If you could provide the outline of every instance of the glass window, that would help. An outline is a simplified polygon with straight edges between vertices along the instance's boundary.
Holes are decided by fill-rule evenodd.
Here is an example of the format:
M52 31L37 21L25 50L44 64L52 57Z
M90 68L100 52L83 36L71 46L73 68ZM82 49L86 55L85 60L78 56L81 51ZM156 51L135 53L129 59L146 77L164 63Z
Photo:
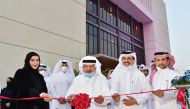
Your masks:
M109 23L116 26L116 15L117 17L116 12L116 5L115 5L108 0L100 0L100 17Z
M118 58L121 52L129 50L137 52L137 55L139 63L144 64L145 61L144 54L143 25L113 3L109 0L87 0L87 4L86 19L87 20L86 24L86 45L87 43L86 49L88 55L93 55L99 53L107 55L113 57ZM99 2L99 7L98 5Z
M91 23L97 24L98 23L98 19L95 17L88 14L87 13L87 17L86 15L88 21L93 22Z
M135 46L134 49L136 53L137 57L137 61L138 59L137 64L139 65L143 63L145 63L144 49L138 48L140 47Z
M87 42L87 45L88 43L87 48L87 54L90 55L96 54L98 50L97 46L98 44L98 40L97 36L98 30L97 32L97 27L93 26L94 25L87 24L87 30L88 30L86 34L87 36L87 40L86 38Z
M130 16L120 9L119 12L119 28L124 32L128 34L131 34L130 27L131 29L131 21L130 23L131 17Z
M100 23L101 27L102 27L110 31L111 32L115 33L116 35L117 31L114 27L113 27L101 21Z
M89 38L88 34L89 32L89 26L90 25L86 24L86 52L89 53L88 48L89 50L89 42L88 44Z
M97 7L98 0L87 0L86 4L87 2L87 11L90 13L97 15L97 9L98 5Z
M128 35L121 32L119 33L120 37L121 38L127 41L132 42L132 40L131 36Z
M108 36L108 56L111 56L111 37L109 33Z
M143 35L142 28L142 24L140 23L135 20L133 20L133 36L143 41Z
M103 31L101 29L100 32L100 53L104 54L102 53L104 53L103 50L104 46L102 45L104 45L103 41L104 41Z
M93 38L94 44L94 53L92 54L97 54L97 49L98 43L97 34L98 32L96 27L94 27L94 35L93 33L94 39Z

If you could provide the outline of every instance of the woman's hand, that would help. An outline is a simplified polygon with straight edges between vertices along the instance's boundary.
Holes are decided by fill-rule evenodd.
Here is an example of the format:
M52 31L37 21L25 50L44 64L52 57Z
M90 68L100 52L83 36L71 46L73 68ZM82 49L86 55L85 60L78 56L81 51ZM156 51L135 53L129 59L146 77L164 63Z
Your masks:
M40 97L44 99L44 101L49 102L52 100L52 96L51 98L46 92L45 94L44 92L40 94Z

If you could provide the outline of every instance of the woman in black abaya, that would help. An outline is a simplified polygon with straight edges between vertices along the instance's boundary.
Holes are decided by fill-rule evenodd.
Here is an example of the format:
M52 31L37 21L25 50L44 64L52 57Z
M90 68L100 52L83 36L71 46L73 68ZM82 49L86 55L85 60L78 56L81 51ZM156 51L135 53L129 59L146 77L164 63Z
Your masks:
M25 63L23 68L22 69L18 69L15 74L14 78L15 92L15 97L18 98L35 97L45 97L46 95L46 98L38 100L30 101L17 101L15 104L15 109L49 109L49 105L48 101L52 100L51 99L48 95L47 93L47 89L43 76L39 74L38 70L40 63L40 57L37 53L33 52L29 52L31 53L28 53L25 59Z

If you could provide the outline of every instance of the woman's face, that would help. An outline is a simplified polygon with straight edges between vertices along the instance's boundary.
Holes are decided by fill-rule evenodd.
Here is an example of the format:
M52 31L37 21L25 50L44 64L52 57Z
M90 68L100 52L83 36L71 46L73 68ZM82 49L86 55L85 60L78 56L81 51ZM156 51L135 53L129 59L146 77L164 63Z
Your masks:
M34 69L38 69L40 62L40 60L38 56L32 56L29 62L30 66Z

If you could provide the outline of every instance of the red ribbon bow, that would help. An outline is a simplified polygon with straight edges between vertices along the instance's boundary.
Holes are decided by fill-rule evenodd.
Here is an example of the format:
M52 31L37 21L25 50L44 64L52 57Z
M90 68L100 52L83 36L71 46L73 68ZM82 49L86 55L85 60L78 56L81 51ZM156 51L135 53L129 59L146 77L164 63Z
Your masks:
M75 107L77 109L86 109L90 106L91 100L91 98L89 98L89 95L82 93L79 94L74 96L74 97L73 101L71 105Z
M186 104L185 93L185 89L183 88L181 88L178 93L177 97L177 101L182 103L182 109L186 109Z

